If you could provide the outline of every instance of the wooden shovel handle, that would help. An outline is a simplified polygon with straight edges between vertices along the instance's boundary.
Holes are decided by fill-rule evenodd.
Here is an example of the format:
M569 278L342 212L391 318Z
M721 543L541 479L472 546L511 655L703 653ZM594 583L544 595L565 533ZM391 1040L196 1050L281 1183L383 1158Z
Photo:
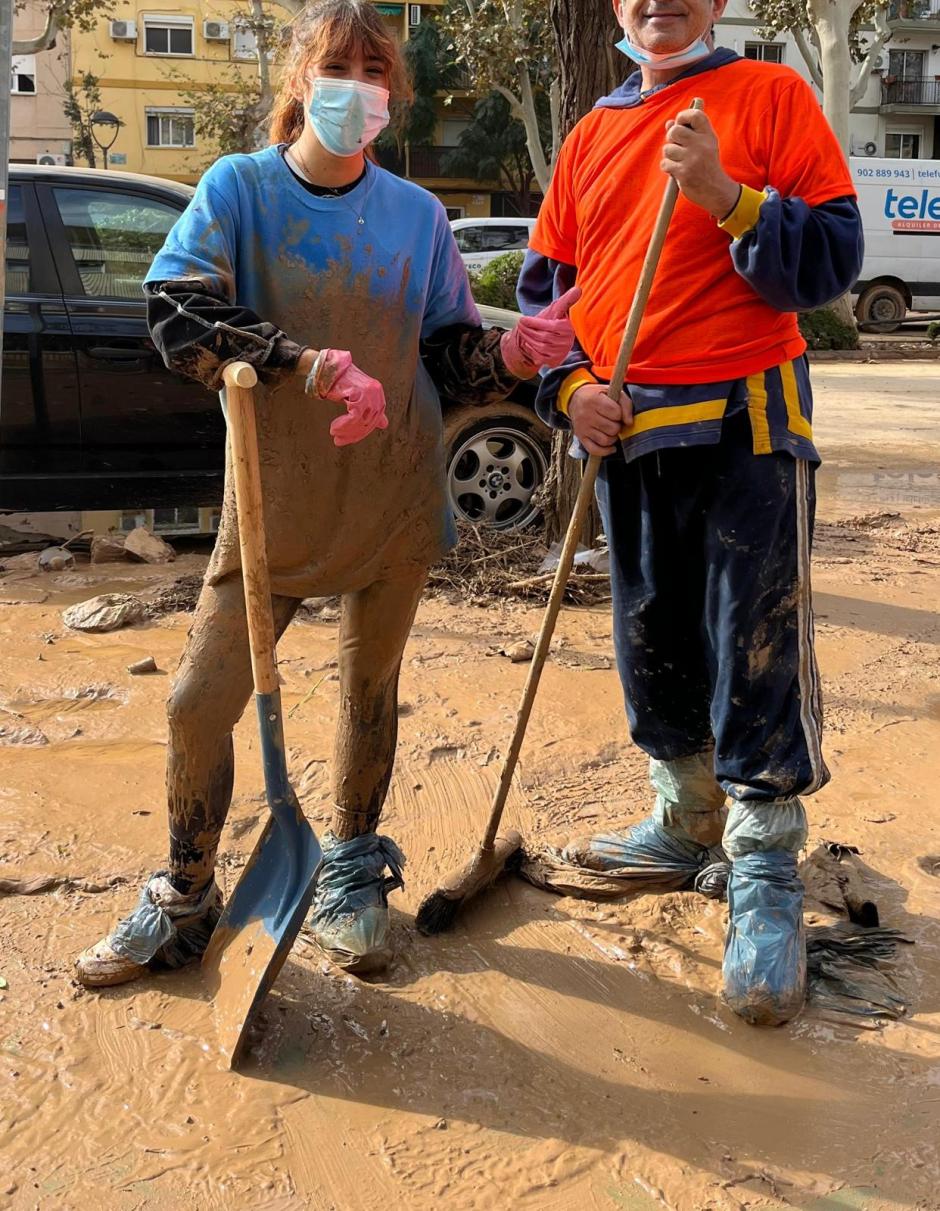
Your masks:
M253 393L258 378L255 369L246 362L234 362L226 366L223 372L226 395L228 433L231 445L238 523L238 530L254 686L256 694L273 694L278 688L275 635L267 560L261 483Z
M516 719L515 728L492 805L481 849L488 850L493 847L513 777L573 563L578 541L592 500L602 457L592 454L587 461L569 523ZM624 329L618 356L611 377L608 395L613 402L619 403L628 368L678 196L678 186L674 178L669 175ZM690 108L701 110L704 102L696 97Z

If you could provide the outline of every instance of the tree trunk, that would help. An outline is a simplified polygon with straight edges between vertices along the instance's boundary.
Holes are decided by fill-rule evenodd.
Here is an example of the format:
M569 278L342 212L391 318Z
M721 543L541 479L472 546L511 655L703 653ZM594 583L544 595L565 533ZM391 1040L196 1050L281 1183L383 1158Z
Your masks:
M850 154L849 120L852 88L852 63L849 45L849 31L852 18L861 0L807 0L807 11L816 36L823 82L823 111L846 157ZM852 328L857 327L849 293L831 303L830 307L840 319Z
M600 97L612 91L628 74L627 60L613 46L620 33L610 0L551 0L550 9L560 71L560 130L563 138L581 117L589 111Z
M609 0L551 0L550 9L560 71L560 94L559 105L560 133L563 138L583 115L590 111L597 99L613 90L628 74L626 61L614 47L620 32ZM553 543L564 535L581 479L581 464L568 456L570 434L559 431L553 436L551 464L544 494L543 521L546 542ZM580 540L589 545L600 531L600 516L595 503L589 512Z
M849 123L852 65L849 41L849 31L852 18L861 0L807 0L807 11L818 39L821 66L824 83L823 110L844 153L848 158L850 148Z

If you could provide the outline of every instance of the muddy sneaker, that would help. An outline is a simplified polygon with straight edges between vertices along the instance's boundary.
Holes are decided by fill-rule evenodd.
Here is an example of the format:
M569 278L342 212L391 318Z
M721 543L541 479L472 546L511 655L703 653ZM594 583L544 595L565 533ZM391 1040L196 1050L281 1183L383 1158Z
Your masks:
M392 956L389 937L388 891L403 887L402 869L405 863L404 856L391 838L368 833L347 841L340 841L328 831L322 838L323 860L309 919L310 926L320 947L334 963L352 973L374 972L386 968ZM392 873L385 875L386 866Z
M177 891L170 882L166 872L157 872L148 881L141 893L138 905L107 937L78 956L75 963L78 980L87 987L112 986L133 980L151 971L180 967L199 957L203 953L222 910L221 894L214 881L198 892L186 895Z
M753 1025L779 1026L793 1018L804 1005L806 986L806 948L802 909L804 889L798 874L796 856L783 850L748 853L733 860L728 887L729 923L723 962L724 998L733 1011Z

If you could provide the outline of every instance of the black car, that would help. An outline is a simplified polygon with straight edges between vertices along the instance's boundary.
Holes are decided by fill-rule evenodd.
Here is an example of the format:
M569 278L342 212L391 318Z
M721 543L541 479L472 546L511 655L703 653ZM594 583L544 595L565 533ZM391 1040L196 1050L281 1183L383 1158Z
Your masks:
M0 512L68 510L168 508L217 505L221 500L225 425L217 399L202 387L168 370L149 338L142 284L153 257L193 193L191 186L135 174L75 168L10 165L0 435ZM533 515L530 497L545 476L549 435L532 410L532 387L523 383L512 399L495 407L470 409L443 400L450 497L459 516L508 528L527 523ZM499 323L511 322L511 313L499 313Z

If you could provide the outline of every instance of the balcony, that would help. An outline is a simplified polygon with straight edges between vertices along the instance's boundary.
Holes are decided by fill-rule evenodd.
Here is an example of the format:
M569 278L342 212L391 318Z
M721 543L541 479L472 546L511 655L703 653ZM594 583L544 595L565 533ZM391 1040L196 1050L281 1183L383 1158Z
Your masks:
M891 0L888 6L888 23L895 28L916 31L930 32L936 34L940 28L940 0Z
M940 112L940 80L932 78L897 79L885 76L882 80L882 93L881 110L889 112L921 112L932 110Z
M451 171L444 171L443 162L445 158L455 148L446 146L428 145L411 145L409 149L409 158L410 178L415 179L441 178L450 179L460 178L461 174Z

